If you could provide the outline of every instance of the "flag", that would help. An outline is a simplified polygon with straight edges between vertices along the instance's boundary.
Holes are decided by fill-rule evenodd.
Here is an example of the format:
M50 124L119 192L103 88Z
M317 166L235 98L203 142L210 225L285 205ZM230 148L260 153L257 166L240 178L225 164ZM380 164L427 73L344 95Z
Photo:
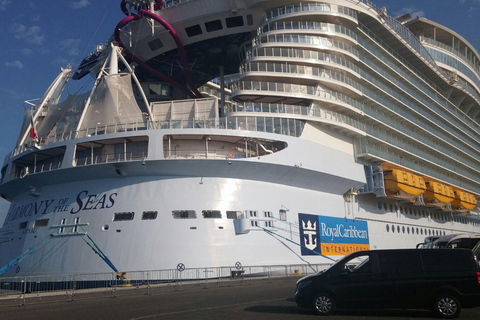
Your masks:
M30 111L31 115L30 120L31 120L30 137L31 138L33 139L37 137L37 135L34 124L33 118L33 114L31 110Z

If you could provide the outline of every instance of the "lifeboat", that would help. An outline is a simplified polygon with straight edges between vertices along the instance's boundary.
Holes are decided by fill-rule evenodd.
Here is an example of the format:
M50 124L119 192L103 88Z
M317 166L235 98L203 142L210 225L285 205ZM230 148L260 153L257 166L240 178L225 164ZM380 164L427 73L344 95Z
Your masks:
M453 211L461 213L467 213L475 208L477 204L477 201L474 195L461 190L457 189L453 191L455 196L453 201L452 202L452 207Z
M427 189L423 196L425 204L428 206L444 208L454 200L455 196L453 188L444 184L433 181L427 181L425 182Z
M397 169L391 169L393 170L384 171L385 191L388 197L406 200L409 201L414 201L417 197L425 192L427 188L424 181L422 177L413 174L409 172Z

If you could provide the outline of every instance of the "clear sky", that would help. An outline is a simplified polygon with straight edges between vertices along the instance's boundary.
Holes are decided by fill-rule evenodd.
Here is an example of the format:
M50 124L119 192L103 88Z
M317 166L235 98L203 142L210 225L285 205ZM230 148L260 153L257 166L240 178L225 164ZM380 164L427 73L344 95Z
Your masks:
M105 43L112 34L116 25L123 17L120 8L120 0L71 0L37 1L0 0L0 25L2 45L0 49L0 109L2 113L0 117L0 162L15 146L24 113L23 101L41 97L44 92L60 71L60 67L65 67L69 64L73 67L77 66L85 56L94 51L97 44ZM480 51L480 0L370 0L379 7L387 7L387 13L394 17L409 13L413 16L422 16L446 26L460 34ZM8 206L7 201L0 200L0 226L6 214ZM69 92L75 91L76 87L66 87Z

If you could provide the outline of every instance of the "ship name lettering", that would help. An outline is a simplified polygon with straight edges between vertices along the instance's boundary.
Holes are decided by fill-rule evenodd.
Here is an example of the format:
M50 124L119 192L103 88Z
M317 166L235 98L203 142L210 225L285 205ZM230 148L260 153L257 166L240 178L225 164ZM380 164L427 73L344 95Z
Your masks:
M6 221L12 221L17 219L24 218L32 216L32 214L36 215L41 214L45 215L50 206L53 204L54 200L41 200L43 201L20 205L12 204L9 210Z
M338 224L334 227L328 227L325 223L321 223L322 226L321 231L323 237L328 237L332 240L337 237L344 238L367 239L368 239L368 235L366 230L359 230L354 226L348 226L347 228L342 224Z
M76 198L76 202L78 207L70 210L70 214L75 214L81 211L86 210L92 210L110 208L114 206L117 193L111 193L110 195L106 194L89 194L88 190L84 190L79 193ZM84 197L87 197L86 201L85 201Z

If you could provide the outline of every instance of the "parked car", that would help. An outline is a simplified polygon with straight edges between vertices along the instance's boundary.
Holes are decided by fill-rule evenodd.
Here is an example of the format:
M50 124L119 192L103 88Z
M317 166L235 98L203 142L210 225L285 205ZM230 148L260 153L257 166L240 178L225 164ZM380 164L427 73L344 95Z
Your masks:
M362 251L351 254L338 261L324 272L302 278L297 282L295 295L297 306L305 308L313 308L318 315L329 315L334 313L337 308L387 308L426 309L433 310L438 316L446 318L453 318L459 315L462 307L466 308L480 306L480 277L479 266L471 250L461 249L456 250L442 249L435 250L427 249L399 249L395 250L384 250Z
M439 238L433 241L431 248L436 249L444 249L442 248L453 249L462 248L469 249L473 249L478 242L480 242L480 234L452 234L450 235L446 235Z

